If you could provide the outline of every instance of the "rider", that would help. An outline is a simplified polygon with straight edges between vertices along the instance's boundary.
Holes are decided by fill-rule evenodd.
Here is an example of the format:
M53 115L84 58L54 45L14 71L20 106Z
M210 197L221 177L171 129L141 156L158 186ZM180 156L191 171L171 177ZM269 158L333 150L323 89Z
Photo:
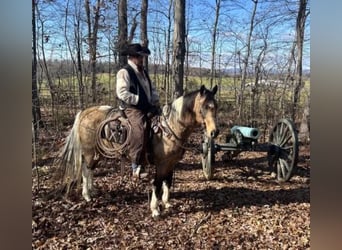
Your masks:
M118 71L116 79L116 94L120 102L120 107L124 109L124 112L131 124L131 135L130 142L128 146L129 150L129 155L132 162L131 166L133 171L133 178L143 178L147 177L147 173L145 173L142 165L144 156L145 158L144 152L148 138L147 120L153 116L159 108L159 96L154 85L152 83L146 70L145 70L143 65L144 57L150 55L150 50L138 43L134 43L129 45L122 51L122 55L128 56L128 63Z

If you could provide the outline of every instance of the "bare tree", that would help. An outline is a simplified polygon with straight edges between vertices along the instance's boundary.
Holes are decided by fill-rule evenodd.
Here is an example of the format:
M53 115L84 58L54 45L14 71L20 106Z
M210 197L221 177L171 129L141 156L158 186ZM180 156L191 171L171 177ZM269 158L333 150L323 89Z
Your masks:
M304 37L305 25L306 19L309 12L307 12L307 4L308 0L299 0L299 5L297 17L296 22L296 39L297 55L296 57L297 61L296 70L295 83L293 96L292 119L295 121L297 110L298 112L298 105L300 96L300 92L304 85L302 78L302 67L303 47Z
M176 98L183 95L183 82L184 70L185 48L185 0L175 0L174 5L174 23L173 46L173 78L175 83L175 87L174 91L173 98Z
M221 0L216 0L215 13L215 19L212 32L212 41L211 60L211 70L210 83L210 87L211 89L213 85L213 81L216 76L215 58L216 56L216 47L217 37L218 25L220 13L221 4Z
M164 81L164 86L163 86L165 93L165 102L168 103L168 100L170 92L170 68L170 54L171 34L171 15L173 3L173 0L171 0L169 1L168 12L166 16L168 21L167 29L166 34L165 57L165 62Z
M121 52L123 49L127 44L128 31L127 24L127 0L119 0L118 17L118 22L119 26L118 33L118 42L116 47L119 52L119 66L122 67L126 64L127 64L127 58L126 56L122 56Z
M94 18L92 21L90 8L90 2L89 0L85 0L85 7L87 20L88 30L88 39L89 53L89 57L91 72L91 81L92 95L92 99L93 103L96 103L97 99L96 73L97 49L98 29L99 29L100 9L101 4L100 0L96 0L96 5L92 8L94 11Z
M65 13L64 34L65 38L72 62L75 69L78 86L79 101L78 104L81 109L84 108L84 103L85 89L83 77L82 54L82 45L81 22L81 9L75 2L75 16L73 24L73 33L74 35L72 39L75 43L76 53L76 59L73 53L73 50L71 46L71 42L68 36L68 27L67 25L69 13L69 0L68 0L65 9Z
M300 140L304 142L309 142L310 140L310 96L308 93L306 97L307 98L305 104L302 117L299 128L299 133L298 135Z
M35 136L37 136L37 131L40 125L41 123L42 125L41 116L40 105L37 86L37 60L36 39L36 16L35 12L36 6L36 1L32 0L32 54L32 104L32 109L33 125Z
M45 43L49 43L50 37L50 36L47 32L45 35L45 24L46 20L44 20L40 13L39 9L37 7L37 17L40 23L41 29L40 39L41 49L42 58L40 61L42 68L47 80L47 82L50 92L52 104L51 110L54 115L54 117L58 117L58 108L57 110L56 106L58 103L58 94L57 87L54 81L54 78L51 76L50 69L48 66L45 51Z
M266 37L264 39L264 44L259 53L256 60L255 67L255 76L254 85L250 87L252 92L251 95L251 119L255 119L256 117L256 109L258 109L259 105L259 83L260 79L262 76L262 66L267 48L267 34Z
M238 111L238 117L242 122L244 119L244 115L243 113L245 104L244 95L245 88L247 76L247 72L251 50L251 40L253 32L255 26L254 25L255 18L258 2L258 0L253 0L251 1L255 4L254 5L250 21L249 31L248 34L246 46L246 53L244 57L243 58L243 63L241 80L241 84L237 101Z
M148 43L147 24L147 20L148 4L148 0L142 0L141 11L141 23L140 27L141 34L141 42L143 46L148 47ZM144 57L144 64L146 69L148 70L148 57Z

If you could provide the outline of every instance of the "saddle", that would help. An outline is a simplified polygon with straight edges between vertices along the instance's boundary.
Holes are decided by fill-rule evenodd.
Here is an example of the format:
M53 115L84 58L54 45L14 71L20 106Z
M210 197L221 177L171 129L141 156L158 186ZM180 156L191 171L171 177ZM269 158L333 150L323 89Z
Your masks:
M102 155L108 158L116 158L126 154L128 149L127 145L131 142L130 133L131 128L130 123L128 119L122 109L113 108L107 115L105 119L100 124L98 128L98 133L100 138L96 138L97 143L97 147ZM167 125L165 117L169 111L165 113L165 106L163 112L163 116L155 116L149 119L148 126L148 137L147 144L145 150L147 160L153 165L153 160L151 152L153 151L152 146L152 139L155 134L161 134L169 138L172 136L172 133Z
M126 143L128 139L130 127L129 122L127 118L120 109L112 109L107 115L105 119L100 125L101 134L101 138L113 143L117 144L122 145Z
M105 137L108 141L113 142L118 144L122 144L127 140L128 130L127 125L124 124L121 119L114 119L116 120L112 120L108 121L108 127L106 131L107 131L106 137ZM123 118L126 119L128 118Z

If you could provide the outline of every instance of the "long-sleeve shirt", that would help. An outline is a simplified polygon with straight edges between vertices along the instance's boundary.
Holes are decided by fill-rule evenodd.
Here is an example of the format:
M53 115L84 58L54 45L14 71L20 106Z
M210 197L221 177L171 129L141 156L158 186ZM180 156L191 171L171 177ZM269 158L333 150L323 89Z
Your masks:
M116 93L118 98L128 104L133 105L137 105L137 104L139 100L139 95L133 94L135 93L130 92L130 79L128 71L125 69L120 69L117 74L116 81ZM139 81L146 94L148 101L151 105L156 105L159 101L159 96L157 91L154 85L151 82L151 86L152 90L150 90L150 85L148 81L148 79L145 75L143 71L138 71L137 65L136 65L130 60L128 60L128 63L133 69L136 74Z

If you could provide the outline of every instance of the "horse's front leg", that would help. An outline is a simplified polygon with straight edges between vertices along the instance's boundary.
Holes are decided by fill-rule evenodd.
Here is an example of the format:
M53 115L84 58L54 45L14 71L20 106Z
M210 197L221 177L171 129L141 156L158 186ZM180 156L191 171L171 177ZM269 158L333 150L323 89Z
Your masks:
M158 198L156 193L157 191L156 192L157 188L157 187L153 182L152 187L152 195L150 204L150 208L152 213L152 217L155 218L159 216L160 214L160 212L158 202Z
M167 176L166 180L163 181L162 188L162 193L163 191L162 197L162 201L165 208L166 209L171 208L169 207L173 207L172 206L169 201L170 193L170 189L172 182L172 177L173 173L171 173Z

